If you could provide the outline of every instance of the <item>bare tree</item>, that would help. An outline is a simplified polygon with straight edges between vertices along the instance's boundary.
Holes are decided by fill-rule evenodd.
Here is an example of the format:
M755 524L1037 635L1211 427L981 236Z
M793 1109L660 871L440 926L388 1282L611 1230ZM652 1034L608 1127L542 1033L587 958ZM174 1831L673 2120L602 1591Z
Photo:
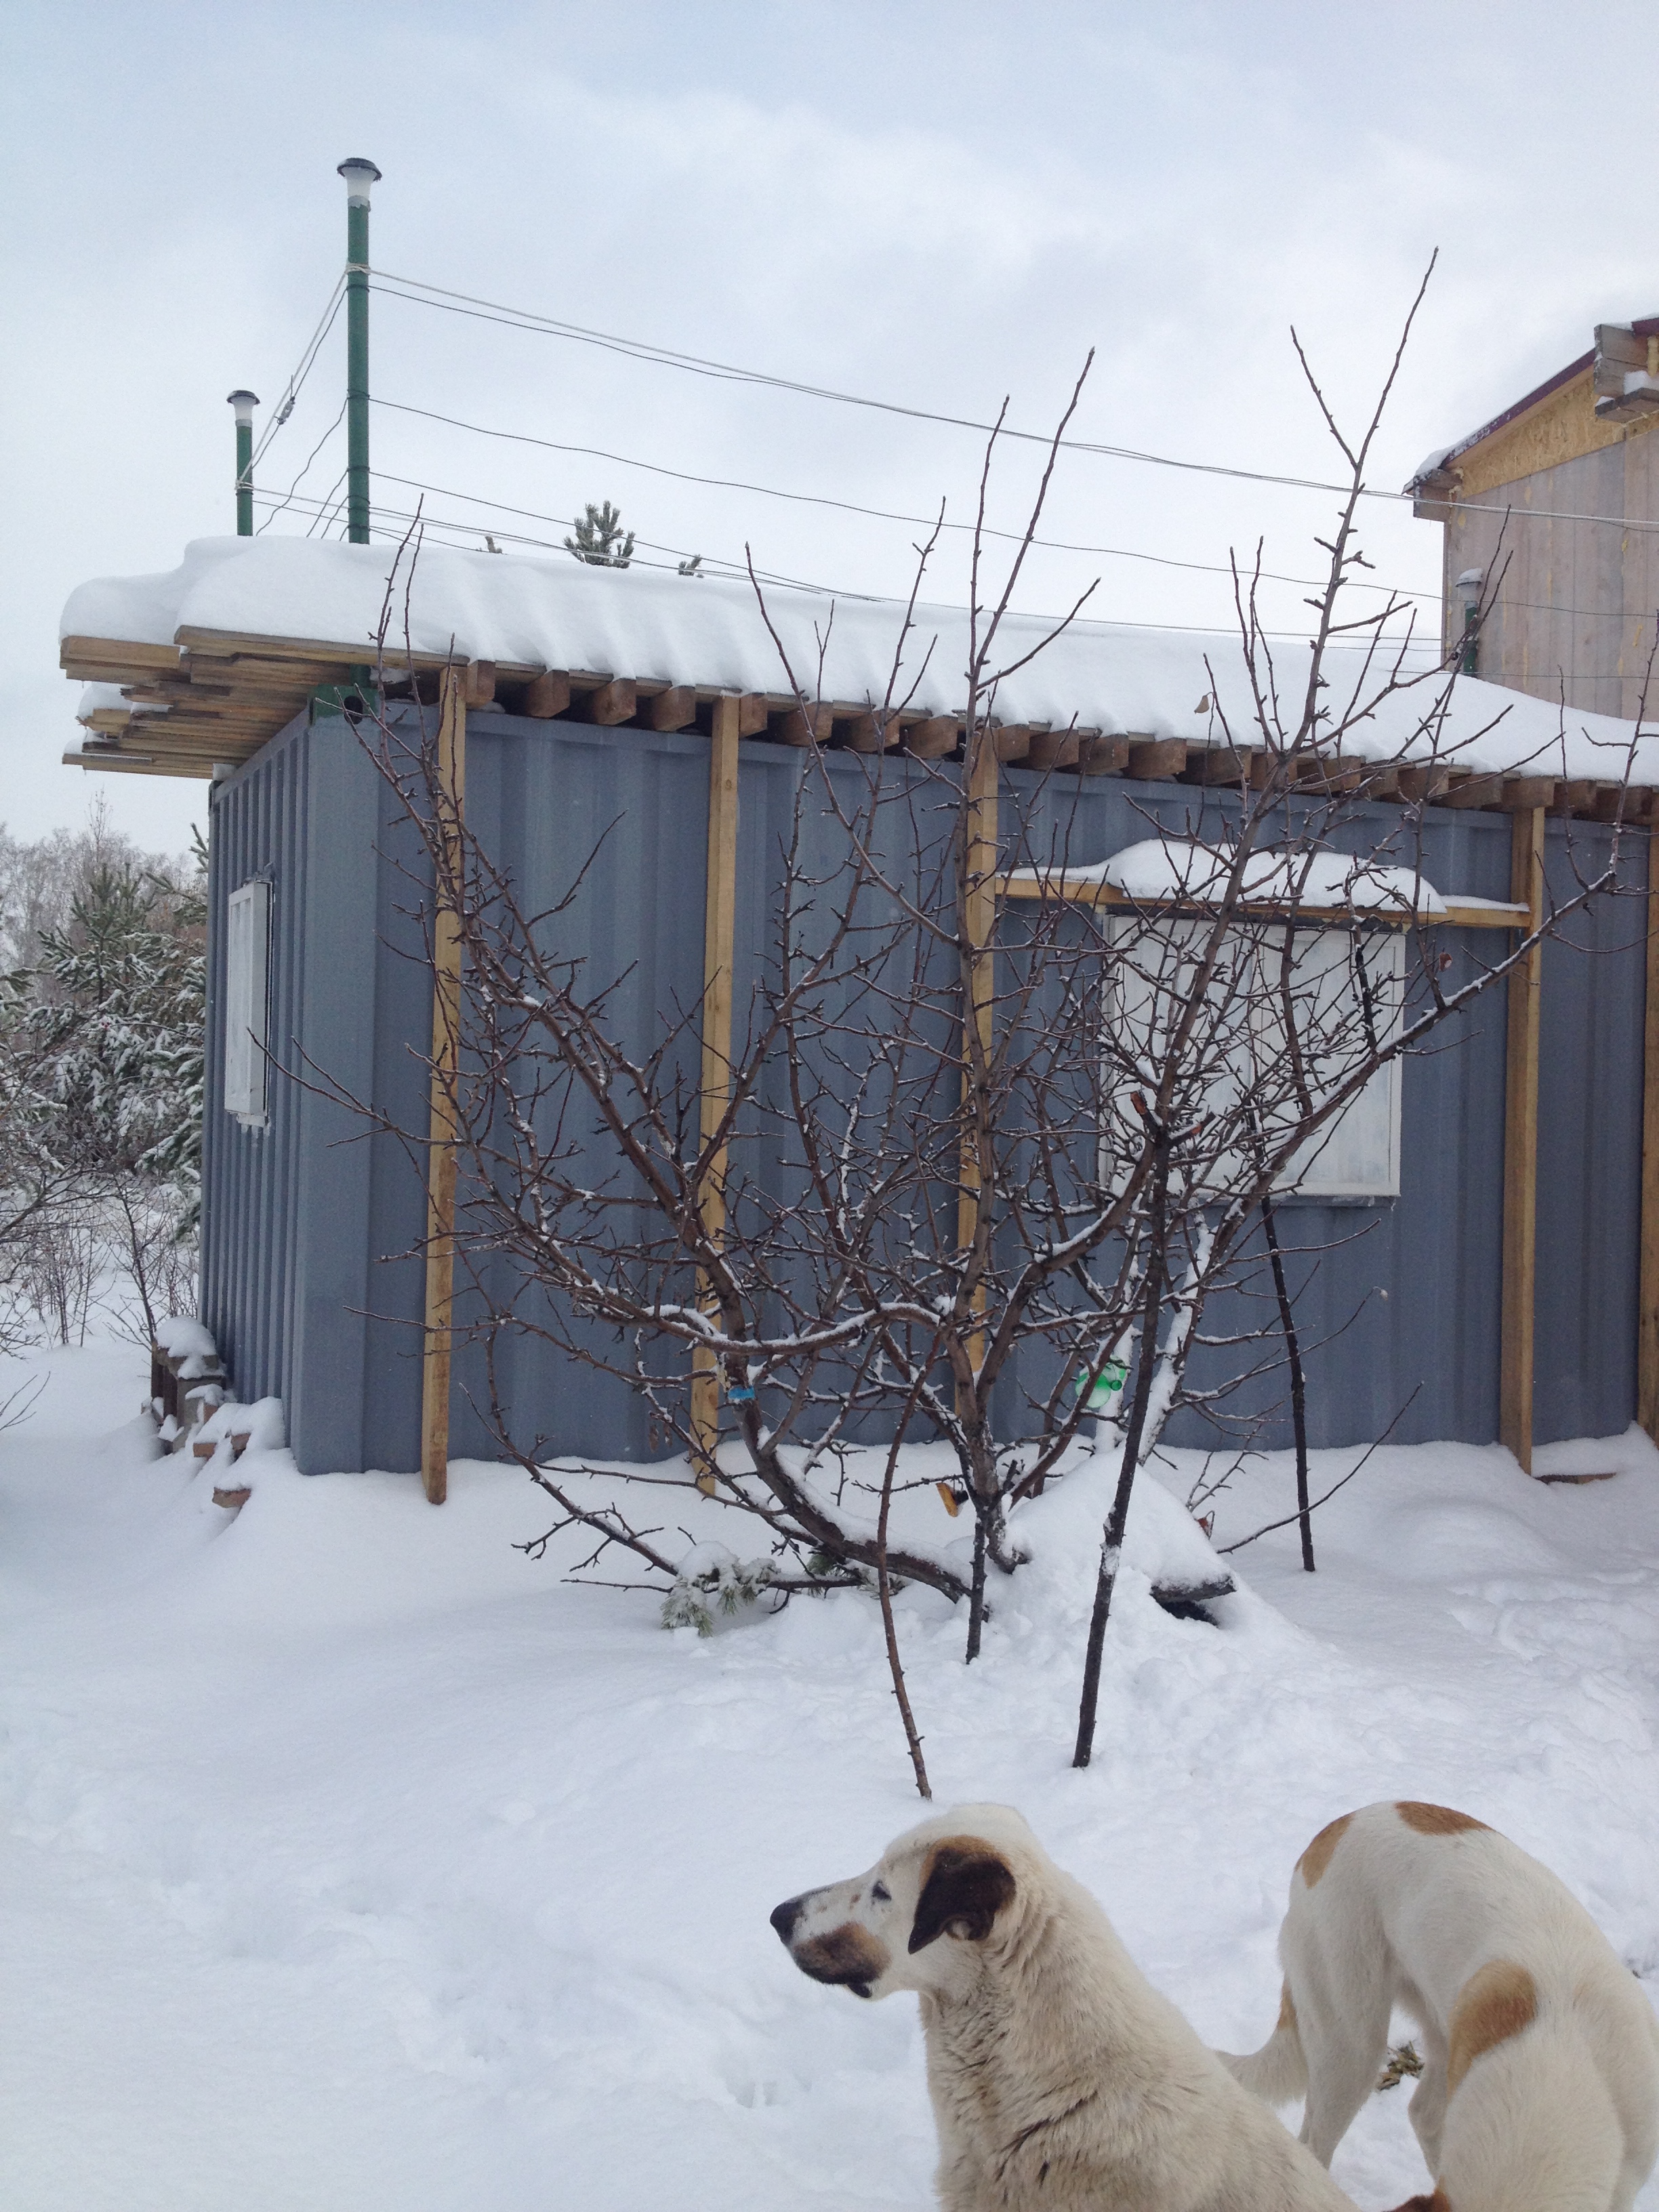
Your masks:
M1308 380L1350 470L1308 647L1276 655L1259 613L1260 567L1236 569L1240 669L1208 669L1219 742L1178 823L1149 807L1141 842L1103 867L1073 860L1077 784L1054 772L996 800L1003 686L1074 621L1085 601L1034 637L1009 615L1072 412L1058 426L1017 554L994 595L982 586L981 550L994 435L981 477L958 741L948 757L892 749L932 651L913 590L883 697L868 699L855 749L803 748L791 822L776 855L772 935L721 1073L720 1114L704 1115L702 1004L665 1008L645 1036L623 1019L621 981L557 951L556 921L583 897L586 865L538 909L444 801L434 719L416 694L362 726L418 842L422 917L453 913L465 965L458 1074L445 1077L459 1180L457 1256L490 1383L479 1407L501 1450L526 1467L599 1559L620 1547L670 1593L687 1582L728 1595L863 1584L878 1592L918 1786L926 1779L892 1629L890 1581L921 1583L967 1605L966 1656L980 1652L989 1579L1021 1565L1009 1513L1077 1462L1096 1381L1115 1364L1134 1371L1089 1628L1075 1761L1091 1757L1103 1647L1136 1473L1182 1401L1206 1306L1261 1267L1252 1227L1310 1175L1378 1078L1509 976L1573 911L1615 885L1620 841L1527 931L1453 977L1422 864L1423 812L1474 738L1449 734L1455 669L1413 672L1401 603L1348 618L1364 477L1400 354L1361 441L1351 446ZM739 1534L725 1566L550 1462L545 1438L525 1433L496 1385L495 1348L509 1332L532 1334L638 1389L680 1455L634 1474L642 1496L711 1495ZM970 1567L909 1526L889 1541L903 1442L926 1434L950 1446L974 1539ZM712 1357L724 1387L730 1442L712 1467L696 1453L686 1377L694 1354ZM1234 1341L1244 1372L1277 1360L1289 1297ZM814 670L781 663L816 732L829 632ZM1398 801L1397 827L1379 848L1356 811L1382 797ZM884 1446L879 1484L847 1474L849 1452L872 1437ZM382 635L382 678L394 692L399 669ZM425 1132L397 1131L423 1165Z

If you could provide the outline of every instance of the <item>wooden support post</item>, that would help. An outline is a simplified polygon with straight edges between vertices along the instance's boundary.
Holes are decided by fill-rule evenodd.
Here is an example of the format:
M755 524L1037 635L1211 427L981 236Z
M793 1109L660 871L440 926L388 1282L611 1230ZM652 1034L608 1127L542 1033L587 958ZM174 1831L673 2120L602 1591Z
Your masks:
M976 1065L982 1078L993 1049L994 1004L994 943L998 877L1000 768L995 733L981 720L969 730L964 833L963 923L967 944L968 986L963 1020L963 1094ZM960 1141L957 1244L965 1253L978 1231L981 1166L974 1121L965 1115ZM969 1356L976 1369L985 1358L983 1328L975 1329L969 1340ZM982 1316L987 1298L983 1284L974 1293L974 1311Z
M433 936L434 988L430 1087L421 1470L426 1496L434 1504L446 1501L448 1454L456 1173L454 1109L459 1052L461 946L458 899L462 868L460 831L464 799L466 699L470 687L468 670L453 665L444 672L441 693L438 747L437 823L444 852L443 868L435 882Z
M1531 1474L1533 1431L1537 1124L1542 944L1539 944L1511 974L1508 986L1500 1367L1500 1441L1511 1451L1526 1474ZM1528 909L1528 930L1536 930L1542 917L1546 811L1540 806L1513 815L1510 898Z
M1638 1419L1649 1435L1659 1442L1659 833L1650 832L1643 1105L1638 1358Z
M700 1141L705 1148L715 1135L730 1099L732 1018L739 739L742 701L725 696L714 703L710 751L702 1029ZM694 1347L691 1386L690 1429L698 1486L707 1495L714 1495L720 1377L713 1352ZM719 1239L725 1229L724 1177L726 1155L723 1145L714 1157L700 1200L703 1224L711 1238ZM708 1296L706 1279L699 1291Z

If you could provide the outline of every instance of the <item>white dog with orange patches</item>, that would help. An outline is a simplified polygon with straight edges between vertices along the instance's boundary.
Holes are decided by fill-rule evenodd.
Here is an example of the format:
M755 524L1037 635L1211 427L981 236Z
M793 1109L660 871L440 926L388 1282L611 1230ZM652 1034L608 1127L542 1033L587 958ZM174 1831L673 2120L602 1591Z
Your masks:
M1297 1861L1279 1945L1285 1980L1278 2027L1259 2052L1222 2058L1243 2086L1275 2105L1306 2095L1302 2139L1324 2166L1376 2082L1396 2006L1421 2029L1424 2069L1409 2114L1436 2185L1434 2196L1411 2200L1425 2212L1628 2212L1659 2150L1659 2024L1643 1991L1583 1910L1554 1875L1498 1833L1468 1816L1425 1803L1378 1803L1331 1822Z
M941 2155L936 2185L945 2212L1354 2212L1351 2202L1261 2103L1243 2092L1177 2012L1138 1972L1092 1897L1047 1857L1021 1816L1005 1807L970 1806L929 1820L897 1839L866 1875L788 1899L770 1917L798 1966L814 1978L876 1998L905 1989L919 1992Z

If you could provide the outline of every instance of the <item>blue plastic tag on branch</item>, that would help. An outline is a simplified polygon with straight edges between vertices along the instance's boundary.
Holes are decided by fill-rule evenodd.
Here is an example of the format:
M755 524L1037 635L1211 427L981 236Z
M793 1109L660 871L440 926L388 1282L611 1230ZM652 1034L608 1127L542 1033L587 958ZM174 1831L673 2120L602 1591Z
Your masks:
M756 1395L753 1388L747 1385L728 1387L726 1395L728 1403L737 1403L753 1402Z

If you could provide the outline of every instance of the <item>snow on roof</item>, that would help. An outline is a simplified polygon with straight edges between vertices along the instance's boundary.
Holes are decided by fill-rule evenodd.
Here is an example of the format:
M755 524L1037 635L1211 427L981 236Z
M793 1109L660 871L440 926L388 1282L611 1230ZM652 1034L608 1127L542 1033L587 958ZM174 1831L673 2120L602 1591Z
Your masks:
M125 716L166 712L159 702L132 702L126 698L121 686L116 684L98 682L85 684L76 710L76 720L88 726L94 714L101 712L119 714Z
M1442 915L1447 910L1439 892L1415 871L1332 852L1263 849L1247 860L1242 890L1247 902L1296 903L1309 909L1342 908L1401 914ZM1138 901L1176 900L1201 906L1218 898L1228 883L1233 855L1198 841L1171 836L1139 841L1094 866L1065 869L1062 880L1067 888L1094 882L1111 884Z
M166 647L199 631L314 643L324 641L338 656L370 661L390 592L389 657L408 647L419 655L454 655L516 668L583 671L743 692L788 693L792 678L806 696L854 705L886 700L904 612L898 604L768 586L766 608L789 656L787 672L747 581L591 566L569 558L491 556L429 544L396 568L396 548L270 538L195 540L178 568L161 575L91 580L70 596L60 635ZM993 709L1000 720L1184 738L1200 744L1261 744L1237 635L1162 630L1095 621L1076 623L1000 685ZM1455 685L1439 752L1473 769L1618 781L1633 727L1607 716L1559 710L1530 696L1464 678ZM891 703L939 715L961 712L967 701L968 622L963 609L922 605L905 647ZM1430 750L1413 732L1432 696L1433 677L1419 690L1383 702L1373 718L1343 732L1344 753L1376 759ZM1278 641L1272 646L1279 695L1292 721L1309 657L1306 644ZM1004 623L997 659L1012 664L1039 646L1054 624L1024 616ZM1356 652L1335 647L1327 658L1328 698L1339 714L1359 675ZM1632 781L1659 783L1659 732L1643 738Z

